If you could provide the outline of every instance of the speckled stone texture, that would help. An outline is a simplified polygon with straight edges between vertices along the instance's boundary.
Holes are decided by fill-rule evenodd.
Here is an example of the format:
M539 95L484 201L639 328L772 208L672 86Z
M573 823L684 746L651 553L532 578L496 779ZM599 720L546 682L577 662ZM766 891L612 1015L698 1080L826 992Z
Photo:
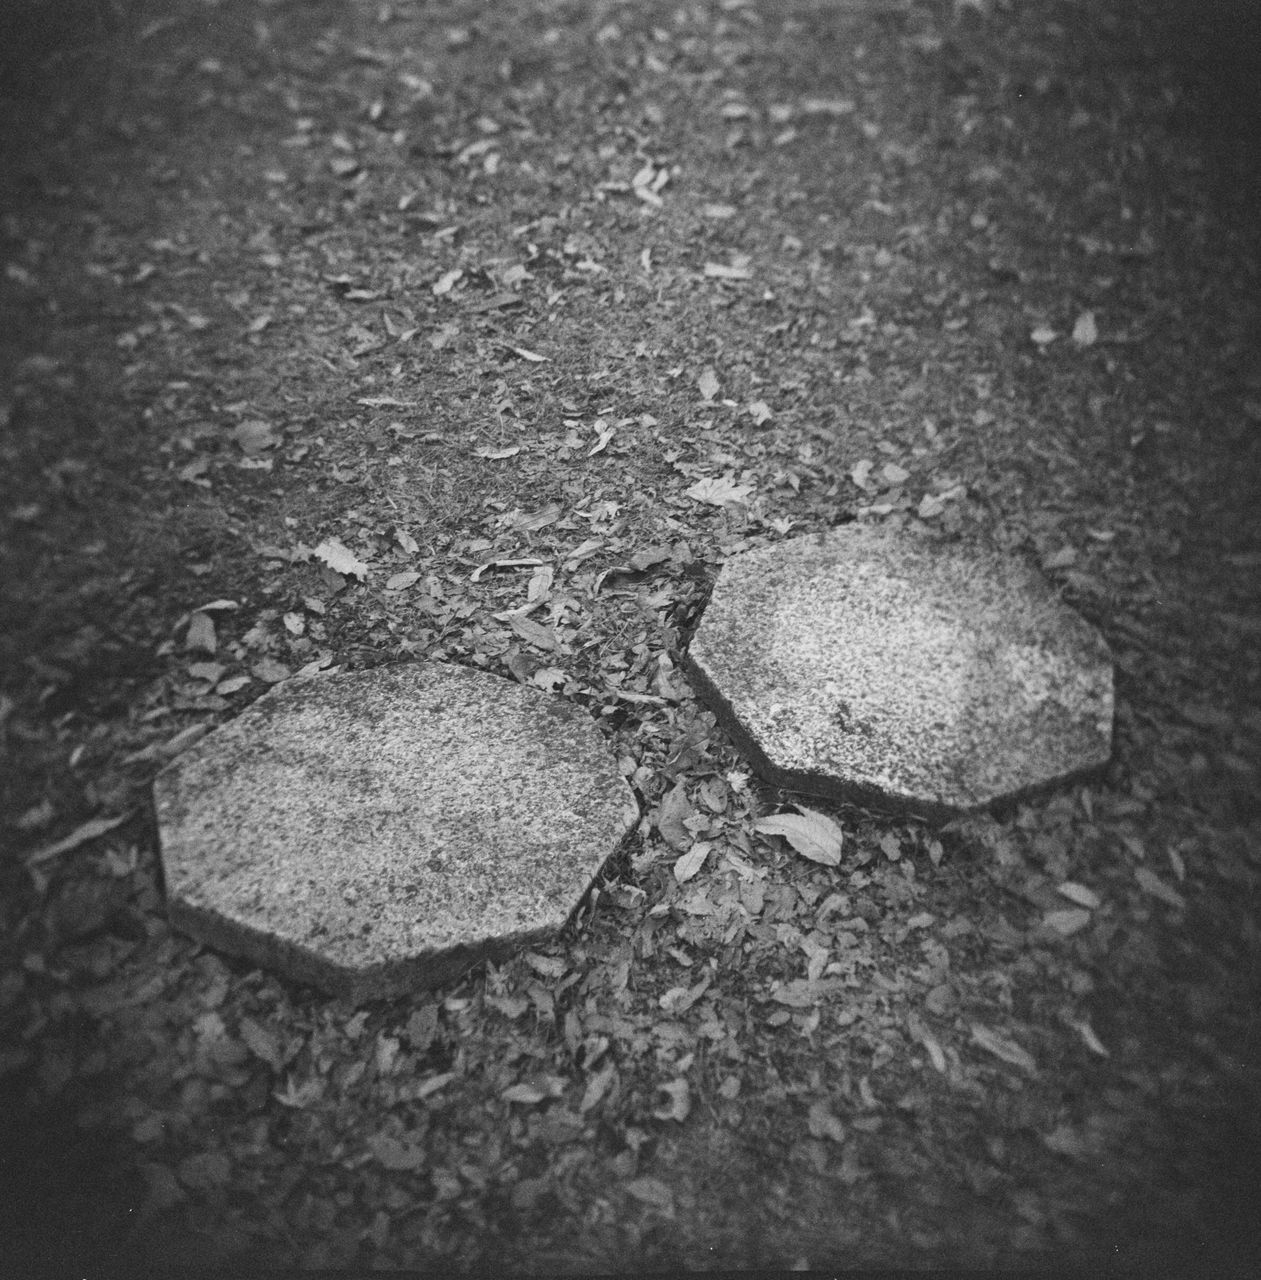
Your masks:
M415 663L363 672L292 680L263 696L237 719L204 738L160 774L154 784L169 911L174 924L210 945L356 1002L447 983L487 956L497 958L561 929L608 858L638 821L637 805L593 719L571 702L449 663Z
M1110 655L1098 631L1061 602L1045 580L1024 563L977 546L953 547L904 532L854 525L733 556L724 566L690 648L688 674L760 773L777 786L937 820L1026 794L1100 769L1111 756L1113 677Z

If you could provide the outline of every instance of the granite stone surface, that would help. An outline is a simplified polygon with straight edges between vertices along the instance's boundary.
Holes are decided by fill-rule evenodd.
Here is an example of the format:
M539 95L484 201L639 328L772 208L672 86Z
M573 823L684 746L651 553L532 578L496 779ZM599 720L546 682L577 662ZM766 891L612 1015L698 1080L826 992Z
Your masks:
M154 787L170 917L177 926L212 946L356 1002L453 981L474 964L554 934L574 911L600 869L639 820L635 800L592 717L567 701L466 667L426 662L289 681L266 694L233 721L208 735L158 775Z
M1021 561L972 544L953 546L904 532L854 524L734 556L724 565L691 645L686 667L697 688L762 775L782 787L937 820L1027 794L1104 767L1111 755L1114 671L1105 642L1093 627L1061 601L1043 577Z

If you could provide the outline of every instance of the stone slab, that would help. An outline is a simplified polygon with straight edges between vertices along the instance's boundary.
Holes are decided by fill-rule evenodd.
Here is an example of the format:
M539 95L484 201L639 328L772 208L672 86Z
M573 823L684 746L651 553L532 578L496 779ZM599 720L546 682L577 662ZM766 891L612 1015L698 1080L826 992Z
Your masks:
M555 934L565 923L608 858L638 821L637 805L593 719L579 707L557 697L461 666L427 662L292 680L267 693L233 721L208 735L158 775L154 787L170 918L178 927L216 948L356 1002L451 982L476 963Z
M733 556L724 566L690 647L687 666L695 685L764 778L785 788L937 820L1025 795L1100 769L1111 756L1114 675L1110 655L1100 633L1059 599L1045 579L1024 562L975 545L952 546L903 532L856 524Z

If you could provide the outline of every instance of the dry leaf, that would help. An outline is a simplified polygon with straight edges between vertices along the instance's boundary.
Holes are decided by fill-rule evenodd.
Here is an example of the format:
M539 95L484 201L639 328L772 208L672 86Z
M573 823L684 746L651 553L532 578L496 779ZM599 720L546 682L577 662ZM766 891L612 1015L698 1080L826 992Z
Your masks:
M699 377L696 385L702 396L707 401L712 401L720 389L720 384L715 372L712 368L706 368Z
M1164 883L1155 873L1144 867L1135 869L1135 878L1143 890L1150 895L1159 899L1175 909L1183 910L1186 906L1185 899L1176 891Z
M1011 1039L981 1024L973 1023L970 1028L973 1040L981 1047L998 1058L1031 1074L1036 1073L1036 1063L1029 1053Z
M706 478L698 481L685 491L686 495L698 501L717 506L725 506L730 503L745 504L753 493L755 486L735 484L733 475L729 474L720 478Z
M1089 888L1076 882L1070 881L1065 881L1057 886L1057 892L1063 897L1088 910L1098 909L1101 904L1099 896Z
M684 785L680 783L663 796L658 808L655 825L662 839L673 848L682 851L690 847L693 841L692 834L685 825L686 821L695 816L695 811L687 796Z
M856 103L849 99L809 97L802 100L799 109L804 116L825 116L833 118L839 118L853 114L856 109Z
M1094 345L1098 339L1098 329L1095 315L1093 311L1085 311L1077 317L1072 333L1072 340L1078 347L1088 347Z
M694 877L702 868L712 847L709 842L699 841L689 850L681 855L675 863L673 870L674 877L679 884L685 883Z
M520 615L512 615L507 620L509 625L521 638L534 647L546 652L556 651L557 645L554 630Z
M832 1113L826 1101L820 1099L813 1102L810 1106L807 1119L809 1132L812 1137L829 1139L838 1144L843 1144L847 1133L841 1120Z
M753 273L747 267L733 266L711 262L706 262L703 271L704 276L708 278L732 281L746 281L753 279Z
M462 269L456 268L445 272L432 286L432 291L435 296L442 296L449 293L455 284L463 277L464 273Z
M313 556L335 572L344 575L354 575L362 580L366 579L370 566L356 557L339 539L331 538L323 541L314 549Z
M281 443L281 436L264 420L248 420L240 423L232 433L233 438L245 454L252 456Z
M130 814L125 813L114 817L92 819L84 823L66 836L25 856L24 862L29 866L40 863L76 848L107 833L126 821Z
M283 1068L285 1059L282 1044L276 1032L251 1018L247 1017L242 1019L239 1031L240 1038L253 1054L277 1072Z
M534 1085L524 1083L520 1083L510 1087L502 1092L500 1096L505 1102L527 1105L535 1105L550 1096L545 1091Z
M193 614L190 619L185 641L185 649L189 651L197 651L212 655L217 651L217 637L213 620L207 613L199 611Z
M526 348L507 343L501 343L503 347L519 357L529 362L547 362L550 358Z
M271 657L265 657L249 669L256 678L268 684L277 684L289 678L291 674L290 669L282 663Z
M798 805L799 814L780 813L757 820L753 825L758 833L783 836L798 853L812 861L827 866L837 866L841 860L843 844L843 830L832 818Z
M616 1064L610 1059L588 1079L579 1107L580 1113L584 1114L597 1105L607 1092L614 1079L616 1072Z
M417 1142L405 1142L388 1135L380 1134L368 1139L367 1146L377 1161L386 1169L397 1171L411 1171L422 1167L426 1162L426 1154L424 1145Z
M1042 923L1064 937L1074 935L1091 922L1091 912L1079 907L1045 912Z
M660 1180L649 1177L640 1177L626 1184L625 1189L629 1195L643 1203L659 1210L668 1215L674 1215L674 1198L671 1189Z

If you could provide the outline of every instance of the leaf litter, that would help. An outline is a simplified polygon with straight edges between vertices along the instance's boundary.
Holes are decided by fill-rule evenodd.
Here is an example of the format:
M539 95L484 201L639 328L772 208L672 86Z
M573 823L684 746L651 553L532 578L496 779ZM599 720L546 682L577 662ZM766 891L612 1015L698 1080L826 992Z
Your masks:
M1203 628L1206 615L1248 620L1236 576L1256 550L1208 511L1246 512L1242 461L1203 436L1144 423L1217 422L1225 410L1177 373L1191 356L1219 370L1228 327L1185 277L1111 145L1127 130L1160 156L1167 104L1134 67L1135 32L1077 13L1072 54L1044 19L1003 5L903 27L857 5L833 19L742 4L555 19L504 14L491 58L484 27L376 5L327 28L277 9L263 41L246 6L230 3L191 63L186 5L135 49L153 92L134 122L153 142L133 176L135 217L99 217L72 243L33 205L5 206L16 290L37 275L68 316L86 279L128 320L121 334L84 320L121 381L118 399L49 332L6 326L13 537L27 538L48 599L21 606L0 721L16 769L3 780L6 830L35 868L8 894L1 1061L36 1170L99 1134L113 1141L100 1194L135 1193L125 1249L148 1260L192 1239L199 1259L323 1267L737 1265L848 1261L991 1265L1194 1240L1195 1203L1231 1204L1231 1182L1188 1183L1250 1077L1220 1064L1244 1061L1256 937L1240 907L1253 887L1256 732L1238 693L1248 627ZM124 821L169 753L289 674L419 657L472 663L582 701L606 728L649 817L625 866L607 871L566 939L437 993L353 1013L191 945L164 923L152 837ZM1094 607L1134 691L1123 700L1117 765L1105 779L937 834L855 809L828 818L756 783L677 672L715 565L739 549L859 514L957 538L976 526L1033 554ZM204 116L174 149L161 123L188 65L202 78ZM1072 124L1098 55L1118 58L1127 92ZM890 85L908 86L952 145L938 158L906 125ZM540 113L531 58L590 57ZM74 438L79 417L119 424L142 396L153 430ZM1168 325L1153 327L1120 274L1139 265ZM1152 169L1195 226L1199 200L1171 164ZM1207 526L1221 546L1191 573L1177 540ZM235 40L268 51L257 78L231 82ZM259 162L257 195L230 144L247 117ZM1005 118L1029 157L987 175ZM1227 235L1196 255L1234 295ZM50 1175L32 1222L76 1212ZM758 95L770 47L782 53L769 106ZM41 196L69 214L81 196L52 185ZM1170 1116L1205 1116L1203 1149ZM89 604L106 623L92 636L72 624ZM994 85L1031 85L998 112ZM960 190L958 210L924 193ZM132 475L144 500L118 503Z

